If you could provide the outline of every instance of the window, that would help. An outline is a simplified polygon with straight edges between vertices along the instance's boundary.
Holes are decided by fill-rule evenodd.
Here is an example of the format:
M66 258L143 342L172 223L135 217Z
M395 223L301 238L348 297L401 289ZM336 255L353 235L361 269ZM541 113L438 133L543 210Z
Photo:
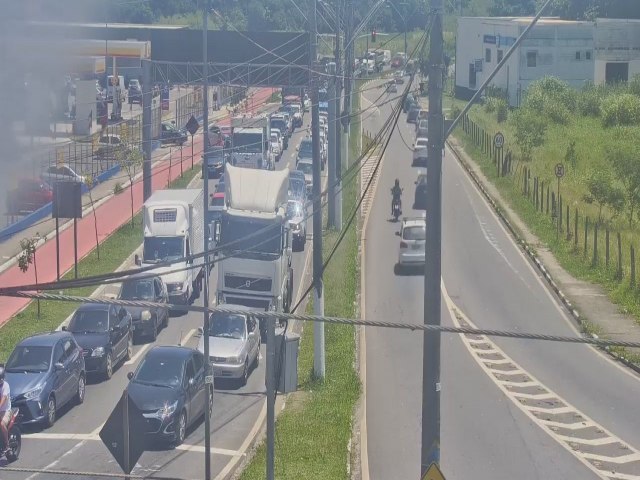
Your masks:
M529 51L531 52L527 52L526 56L527 62L527 67L536 67L537 65L537 52L535 51Z
M195 377L195 372L193 364L193 363L190 358L187 362L186 369L186 378L187 382Z
M491 61L491 50L490 48L486 48L485 51L485 61L486 63L490 63Z
M54 363L62 363L64 359L64 351L62 341L57 343L54 349L53 360Z
M203 368L204 362L204 357L201 355L196 353L193 357L194 369L197 375L198 374L199 374Z
M581 60L581 53L580 51L576 51L575 56L575 60Z
M63 358L65 362L72 357L72 356L74 349L74 345L72 340L70 339L65 339L63 342L63 346L64 354Z
M498 63L503 60L504 51L500 49L498 50L497 51L497 61Z
M155 280L154 283L155 297L158 298L162 297L162 289L160 284L158 280Z
M591 60L591 55L592 55L591 51L586 51L585 54L585 59L587 60Z

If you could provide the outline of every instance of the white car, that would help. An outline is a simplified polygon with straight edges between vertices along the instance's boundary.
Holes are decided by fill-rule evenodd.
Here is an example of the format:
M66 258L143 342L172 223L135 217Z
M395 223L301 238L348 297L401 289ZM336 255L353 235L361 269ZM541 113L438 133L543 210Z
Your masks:
M303 201L293 200L289 200L287 207L287 216L289 225L293 236L292 247L293 251L303 251L306 243L306 215Z
M424 265L425 261L426 225L426 220L424 216L420 217L403 218L401 228L401 230L395 234L400 236L400 240L398 260L398 267L409 265Z
M84 177L75 172L70 166L64 164L62 165L53 165L47 168L41 175L42 180L51 185L60 181L69 181L81 183L85 181Z
M270 138L270 144L273 156L274 156L275 161L279 161L282 155L282 152L280 142L279 142L277 134L276 134L272 132Z
M301 171L304 174L306 187L308 196L311 196L313 191L313 166L311 158L299 158L297 165L297 170Z

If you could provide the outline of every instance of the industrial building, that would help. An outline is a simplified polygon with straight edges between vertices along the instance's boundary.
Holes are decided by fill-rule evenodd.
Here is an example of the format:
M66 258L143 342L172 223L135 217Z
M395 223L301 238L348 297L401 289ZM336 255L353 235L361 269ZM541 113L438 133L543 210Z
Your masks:
M490 84L506 91L511 106L519 105L526 90L532 82L545 76L556 76L578 89L589 82L596 84L626 82L640 72L640 21L624 19L598 19L594 21L568 21L555 18L542 18L519 46ZM503 57L532 19L525 17L459 17L457 28L455 74L455 91L457 97L467 99L471 97Z

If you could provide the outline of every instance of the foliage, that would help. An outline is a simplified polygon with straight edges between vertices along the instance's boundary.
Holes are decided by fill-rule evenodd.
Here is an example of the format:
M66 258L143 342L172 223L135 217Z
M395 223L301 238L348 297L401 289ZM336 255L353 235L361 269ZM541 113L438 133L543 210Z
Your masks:
M143 159L142 152L136 148L126 148L116 151L116 158L120 166L126 173L129 179L129 186L131 201L131 227L134 227L134 210L133 187L134 177L138 168L142 167Z
M40 236L37 232L34 237L21 239L20 244L21 252L18 257L18 268L24 273L28 271L30 265L33 264L35 269L36 284L37 282L36 245L40 239Z
M498 123L503 123L507 121L509 109L507 100L501 99L497 99L496 104L496 118Z
M606 168L590 169L587 174L586 185L588 191L582 198L588 203L595 203L598 207L598 221L602 223L602 212L604 206L609 206L616 214L623 210L625 200L623 191L614 183L615 181L610 169Z
M574 89L570 87L567 83L554 77L547 76L533 82L531 84L527 90L524 102L523 107L541 113L556 123L566 125L570 120L571 114L576 108L577 99L577 95Z
M123 192L125 190L120 182L116 182L114 186L113 191L114 195L117 195Z
M610 95L601 103L602 119L603 125L606 127L640 124L640 98L630 93L623 93L621 94Z
M530 109L526 108L520 108L511 116L514 129L514 136L516 143L520 149L523 160L531 160L534 150L542 145L545 139L547 124L545 119Z
M605 89L599 86L596 86L590 83L585 85L578 96L577 101L577 110L581 115L599 117L601 113L601 106L603 99L605 96Z
M625 194L625 201L628 215L629 225L632 223L635 211L640 201L640 152L638 146L634 143L630 142L620 141L620 136L624 135L623 131L614 134L614 139L605 149L605 157L611 164L619 179L623 185Z
M536 10L535 0L494 0L493 4L489 8L489 14L492 16L527 16L535 14Z
M639 97L640 97L640 74L635 74L632 78L628 83L628 92Z
M576 151L576 142L573 140L571 140L568 146L564 157L565 163L571 165L572 169L576 170L575 169L577 165L577 161L578 157Z

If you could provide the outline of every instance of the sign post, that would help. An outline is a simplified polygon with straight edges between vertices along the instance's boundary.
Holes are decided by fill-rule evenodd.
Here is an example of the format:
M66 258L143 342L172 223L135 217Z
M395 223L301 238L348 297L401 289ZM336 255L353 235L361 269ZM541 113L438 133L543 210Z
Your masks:
M497 176L500 177L501 175L501 153L504 143L504 136L501 132L497 132L494 136L494 146L497 150L496 154Z
M558 163L555 167L555 174L557 178L557 187L556 210L556 217L557 229L556 240L558 241L559 237L560 227L559 213L560 203L560 182L565 173L565 169L563 163Z

